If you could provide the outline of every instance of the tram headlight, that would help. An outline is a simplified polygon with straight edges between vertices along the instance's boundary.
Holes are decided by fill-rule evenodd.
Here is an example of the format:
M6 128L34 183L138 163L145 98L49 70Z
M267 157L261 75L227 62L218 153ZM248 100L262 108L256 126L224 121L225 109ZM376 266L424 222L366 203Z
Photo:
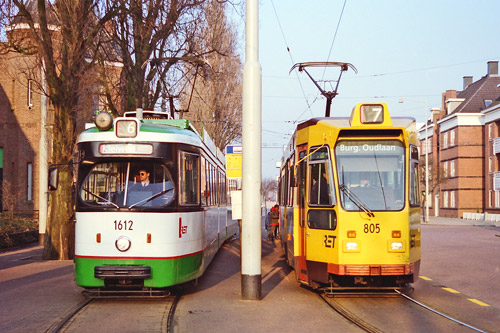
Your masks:
M348 251L358 251L359 247L358 248L358 243L356 242L346 242L345 245L345 249Z
M403 243L401 242L391 242L391 250L394 251L399 251L403 250Z
M123 252L127 251L130 247L131 245L131 241L128 237L124 236L119 236L116 241L115 244L116 248L120 251Z
M107 112L101 112L95 117L94 122L97 128L101 130L105 131L111 128L113 124L113 117Z

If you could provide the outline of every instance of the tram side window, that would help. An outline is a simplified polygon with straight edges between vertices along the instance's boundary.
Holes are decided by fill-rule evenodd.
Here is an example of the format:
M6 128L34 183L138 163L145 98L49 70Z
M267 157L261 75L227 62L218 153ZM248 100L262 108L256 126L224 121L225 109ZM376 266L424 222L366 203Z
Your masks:
M288 206L292 206L293 204L293 189L292 185L294 177L293 169L293 165L292 164L288 170L288 192Z
M202 205L207 205L207 198L208 190L207 183L207 179L206 164L208 163L204 157L201 157L201 165L200 170L201 174L200 178L201 182L201 191L202 189L201 201Z
M179 200L181 205L196 205L200 203L200 195L198 173L199 175L199 157L198 155L185 152L180 152L180 166L179 170L180 174L179 180L180 184L180 193Z
M409 192L410 190L409 196L410 206L420 206L419 183L418 170L419 168L418 155L416 147L411 146L411 153L410 155L412 159L410 162L410 185Z

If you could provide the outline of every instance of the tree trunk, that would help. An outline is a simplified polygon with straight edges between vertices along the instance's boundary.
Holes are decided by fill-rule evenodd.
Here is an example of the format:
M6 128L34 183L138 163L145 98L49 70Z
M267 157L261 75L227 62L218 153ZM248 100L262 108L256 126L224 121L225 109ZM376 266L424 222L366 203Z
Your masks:
M46 234L43 255L44 259L54 259L65 260L73 258L74 252L74 231L75 227L73 217L73 191L72 166L59 166L59 186L57 190L50 193L50 206Z
M56 107L56 112L53 137L53 151L52 160L57 166L59 170L59 182L57 190L50 192L49 203L49 210L45 240L43 255L44 259L54 259L65 260L73 258L74 250L74 227L73 172L73 165L68 163L72 161L73 149L75 141L74 135L75 129L74 122L74 118L68 110L63 110Z

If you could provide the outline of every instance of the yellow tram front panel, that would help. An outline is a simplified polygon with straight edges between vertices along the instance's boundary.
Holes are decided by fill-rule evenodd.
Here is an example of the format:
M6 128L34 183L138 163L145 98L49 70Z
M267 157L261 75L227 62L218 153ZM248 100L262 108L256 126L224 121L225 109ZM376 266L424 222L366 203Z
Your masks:
M371 264L390 265L405 265L410 263L409 248L409 231L407 213L403 212L395 215L391 213L377 212L374 218L367 219L358 213L351 213L345 212L340 214L340 218L346 221L339 226L340 241L339 248L339 260L336 262L340 265L367 265Z

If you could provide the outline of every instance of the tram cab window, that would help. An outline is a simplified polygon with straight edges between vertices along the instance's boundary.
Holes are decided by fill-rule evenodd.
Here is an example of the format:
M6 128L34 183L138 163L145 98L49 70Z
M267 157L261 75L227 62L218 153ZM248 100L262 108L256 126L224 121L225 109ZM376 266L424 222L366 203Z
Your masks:
M335 199L333 190L333 180L331 168L331 164L328 151L328 147L321 147L319 150L317 147L311 149L312 152L309 157L309 206L331 206L335 204Z
M343 140L338 142L335 149L337 172L341 190L340 195L340 201L344 209L350 211L359 211L363 205L373 211L398 211L404 208L405 150L403 143L397 140Z
M175 183L169 171L165 165L149 161L131 162L123 162L119 162L97 163L90 168L86 177L80 186L79 193L80 199L84 206L89 206L105 208L140 207L164 207L172 203L175 195Z

